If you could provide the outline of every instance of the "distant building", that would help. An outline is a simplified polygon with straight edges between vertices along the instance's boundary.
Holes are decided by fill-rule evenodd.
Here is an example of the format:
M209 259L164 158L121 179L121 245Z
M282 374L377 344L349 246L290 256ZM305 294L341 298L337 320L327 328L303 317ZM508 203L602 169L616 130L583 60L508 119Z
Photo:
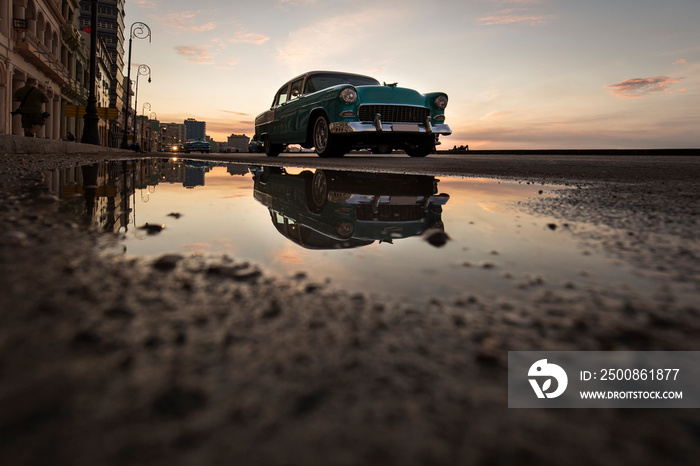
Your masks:
M169 124L162 123L160 125L161 141L163 150L168 151L172 150L172 146L179 144L183 144L187 141L186 134L186 128L184 124L180 123L167 123Z
M106 80L98 76L98 86L108 86L108 88L103 87L102 90L109 93L108 102L98 104L100 106L117 108L121 114L124 108L125 87L124 89L125 77L123 71L125 67L125 35L129 35L129 31L125 31L125 0L100 0L98 7L98 36L104 43L109 59L103 58L104 63L109 66L109 70L105 70L111 79ZM92 3L88 0L80 0L79 27L81 29L91 27L91 15ZM120 141L123 121L123 117L110 122L111 130L116 141Z
M189 118L184 121L184 123L186 130L186 140L199 140L204 141L206 138L206 122L200 122L193 118Z
M232 134L228 138L227 145L231 150L233 152L248 152L249 148L249 143L250 139L244 134L240 135Z

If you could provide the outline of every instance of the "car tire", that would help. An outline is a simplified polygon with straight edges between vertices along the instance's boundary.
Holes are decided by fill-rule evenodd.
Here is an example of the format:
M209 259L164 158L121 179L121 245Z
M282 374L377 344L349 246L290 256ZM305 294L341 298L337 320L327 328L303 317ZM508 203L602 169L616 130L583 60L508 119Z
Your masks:
M319 169L315 171L313 175L307 179L307 204L310 212L317 214L323 212L328 200L328 180L324 171Z
M330 132L330 126L328 120L324 115L320 115L314 122L313 133L313 141L315 150L319 157L342 157L346 152L345 148L341 145L336 136Z
M388 144L381 144L372 150L372 153L377 154L390 154L392 153L393 149L392 145Z
M263 138L263 149L265 153L269 157L276 157L282 152L283 148L283 144L274 144L270 142L269 136L265 135Z
M435 140L433 134L428 137L424 137L420 140L415 143L411 144L405 148L406 154L412 157L424 157L432 153L435 149Z

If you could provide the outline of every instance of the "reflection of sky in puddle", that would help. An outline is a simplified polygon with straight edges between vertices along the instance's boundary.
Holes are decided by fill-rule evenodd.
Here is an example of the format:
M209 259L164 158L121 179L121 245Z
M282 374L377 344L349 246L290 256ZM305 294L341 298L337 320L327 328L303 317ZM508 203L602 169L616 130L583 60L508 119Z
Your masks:
M312 281L329 283L349 290L416 298L436 297L449 301L474 294L515 297L543 281L555 289L595 287L604 290L633 289L637 293L653 292L648 281L637 276L628 268L604 257L601 252L586 250L561 223L554 219L532 216L517 210L517 202L547 194L552 188L522 183L485 179L440 177L438 192L449 194L449 201L443 206L442 221L451 240L443 247L437 248L417 236L397 239L391 244L379 242L351 249L311 250L299 246L278 232L272 222L268 208L253 197L253 179L251 175L230 175L225 167L214 167L206 174L205 185L186 190L181 183L159 183L148 196L136 192L135 225L164 223L167 227L158 235L149 235L131 226L123 242L127 254L153 257L166 253L197 254L225 254L239 261L251 261L276 276L289 277L304 271ZM179 219L167 215L172 212L183 214ZM548 227L551 222L559 225L554 231ZM289 173L298 174L301 169L289 169Z

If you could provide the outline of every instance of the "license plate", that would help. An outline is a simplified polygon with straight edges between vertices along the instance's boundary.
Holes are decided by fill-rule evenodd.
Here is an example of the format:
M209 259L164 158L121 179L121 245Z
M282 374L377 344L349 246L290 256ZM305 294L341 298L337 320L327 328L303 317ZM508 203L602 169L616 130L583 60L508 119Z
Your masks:
M391 125L394 132L418 132L419 130L419 125L417 124L403 124L395 123Z
M402 196L391 196L390 199L389 204L392 205L415 205L416 203L416 197Z

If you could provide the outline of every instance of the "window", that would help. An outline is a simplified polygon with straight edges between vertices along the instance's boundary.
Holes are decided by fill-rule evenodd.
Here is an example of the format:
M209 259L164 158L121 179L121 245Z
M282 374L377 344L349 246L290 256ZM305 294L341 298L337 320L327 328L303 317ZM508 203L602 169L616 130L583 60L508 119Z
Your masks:
M315 92L334 86L347 83L355 86L374 85L380 85L376 79L364 76L356 75L328 74L312 75L307 81L304 94Z
M277 106L287 102L288 98L288 85L285 85L284 87L279 90L277 95L273 104L273 106Z
M293 100L299 98L302 94L302 88L303 78L292 83L291 86L290 100Z

